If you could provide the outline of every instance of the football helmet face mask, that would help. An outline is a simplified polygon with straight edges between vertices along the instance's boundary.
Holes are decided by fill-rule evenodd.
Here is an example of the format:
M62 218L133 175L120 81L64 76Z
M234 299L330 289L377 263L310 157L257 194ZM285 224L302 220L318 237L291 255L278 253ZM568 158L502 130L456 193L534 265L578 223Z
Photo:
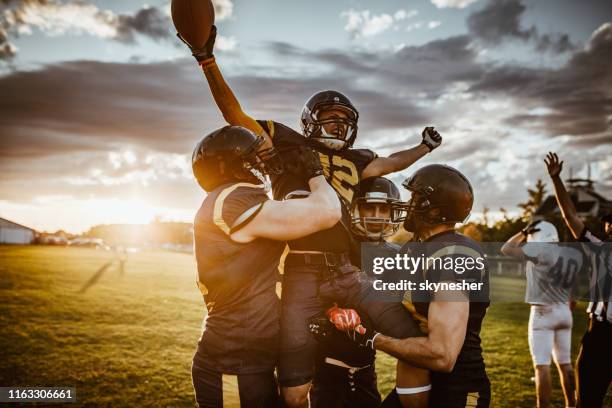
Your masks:
M261 149L264 142L263 137L255 134L249 130L238 126L226 126L211 133L205 137L197 144L192 157L192 168L197 181L205 191L211 191L220 185L235 181L246 181L258 184L266 184L265 174L277 174L282 171L282 165L274 149Z
M354 199L351 205L351 228L354 234L369 241L382 241L386 238L394 234L398 229L405 216L405 209L400 200L399 192L393 183L389 180L382 177L367 179L362 182L358 196Z
M300 123L304 136L323 146L332 150L342 150L346 148L350 148L354 143L357 133L357 124L359 115L357 110L346 96L337 91L327 90L318 93L312 96L306 103L302 110Z
M470 215L474 199L472 186L464 175L457 170L449 166L434 164L421 168L401 184L411 193L411 197L405 206L407 213L403 224L406 230L415 233L423 226L432 226L440 224L447 224L464 223Z

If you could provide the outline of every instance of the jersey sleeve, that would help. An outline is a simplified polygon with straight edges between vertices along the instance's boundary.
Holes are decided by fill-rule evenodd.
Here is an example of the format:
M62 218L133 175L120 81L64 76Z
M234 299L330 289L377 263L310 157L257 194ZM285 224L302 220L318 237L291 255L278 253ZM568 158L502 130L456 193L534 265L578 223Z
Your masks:
M542 243L537 243L530 242L522 246L523 252L528 260L540 265L548 265L554 263L554 257L553 252L554 248L552 244Z
M265 202L269 199L263 187L254 184L244 183L238 183L223 190L218 196L215 202L214 209L214 224L228 236L248 224L259 211Z

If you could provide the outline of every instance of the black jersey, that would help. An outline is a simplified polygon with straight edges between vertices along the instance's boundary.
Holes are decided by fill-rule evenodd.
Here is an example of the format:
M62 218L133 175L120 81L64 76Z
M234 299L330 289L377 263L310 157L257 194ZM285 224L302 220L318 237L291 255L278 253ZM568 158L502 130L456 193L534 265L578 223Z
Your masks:
M280 123L271 121L258 121L270 136L276 149L282 154L283 149L298 145L307 145L319 153L325 176L339 196L343 204L343 219L346 226L349 221L348 212L352 198L357 192L363 171L376 156L372 151L365 149L347 149L340 151L331 150L309 142L303 135ZM291 250L303 250L329 252L350 252L350 237L346 227L339 223L333 227L290 242L289 246ZM289 174L271 175L272 188L274 199L279 200L285 199L289 193L297 191L310 191L307 181Z
M208 194L196 216L194 225L195 249L198 272L198 283L203 292L208 312L199 345L201 352L220 371L231 374L245 374L266 371L273 368L277 363L280 307L275 289L278 276L278 265L285 243L261 238L245 244L232 241L229 234L247 223L250 218L243 219L247 210L260 207L269 199L262 185L243 183L233 183L221 186Z
M478 243L470 238L454 231L448 231L430 237L423 245L425 256L434 258L441 257L459 257L482 258L483 268L475 267L460 273L450 269L443 269L435 266L415 274L415 281L417 285L424 281L435 282L483 282L482 290L466 291L470 302L465 341L459 354L454 368L451 373L432 372L432 383L435 388L437 382L439 387L445 388L449 385L476 389L486 381L485 367L482 352L480 333L483 320L489 305L489 273L484 256L484 252ZM417 312L424 316L428 315L429 304L434 295L429 292L424 291L417 294L413 292L412 299ZM408 244L400 251L407 252L409 248ZM455 250L446 250L453 245Z

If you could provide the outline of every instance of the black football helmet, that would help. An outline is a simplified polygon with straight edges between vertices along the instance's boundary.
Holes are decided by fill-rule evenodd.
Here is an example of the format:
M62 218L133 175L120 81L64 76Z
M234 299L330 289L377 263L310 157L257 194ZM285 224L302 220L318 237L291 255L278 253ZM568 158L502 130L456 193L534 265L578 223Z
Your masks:
M351 204L351 228L354 234L367 240L372 241L380 241L396 232L404 218L405 214L405 207L401 202L399 191L393 182L383 177L372 177L362 181L359 186L359 192L354 198Z
M471 212L474 198L472 186L466 177L456 169L445 165L434 164L423 167L416 172L401 184L411 192L412 196L406 205L407 214L403 225L407 231L416 232L416 222L432 225L461 223L465 221ZM435 215L429 214L430 209L439 209L439 214Z
M262 137L245 128L237 126L225 126L204 137L195 147L192 158L192 166L193 172L199 184L205 191L210 192L220 185L235 181L246 181L258 184L265 184L265 174L279 174L282 170L282 165L273 148L263 150L259 149L264 142Z
M327 90L316 93L307 101L302 110L300 123L304 136L332 150L340 150L351 147L355 140L357 133L357 124L359 115L357 110L346 96L339 92L331 90ZM330 109L338 109L346 112L347 118L332 118L321 120L319 116L321 112ZM339 125L336 130L330 134L326 131L324 126L333 124Z

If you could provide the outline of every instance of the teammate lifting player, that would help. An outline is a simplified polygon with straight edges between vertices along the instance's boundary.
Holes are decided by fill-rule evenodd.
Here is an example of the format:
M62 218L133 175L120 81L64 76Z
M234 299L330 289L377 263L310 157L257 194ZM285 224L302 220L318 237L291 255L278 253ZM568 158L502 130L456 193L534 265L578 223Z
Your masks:
M279 376L285 401L291 407L306 406L308 392L313 375L317 343L308 331L307 320L329 307L334 300L347 305L360 306L380 331L399 338L421 335L414 321L400 305L388 304L375 310L368 310L369 305L359 305L358 270L349 261L350 238L344 225L339 223L329 229L289 242L290 252L286 259L284 270L281 323L281 357L279 367ZM356 136L358 113L348 98L336 91L325 91L315 94L306 104L301 114L302 135L279 123L271 121L256 121L244 113L233 93L222 77L213 55L213 49L216 32L214 28L204 48L191 50L206 76L214 98L228 124L243 126L264 137L266 141L262 148L275 147L282 159L287 149L307 144L318 152L327 180L342 199L345 217L360 180L404 169L441 144L441 136L432 128L425 128L421 145L382 158L368 150L351 148ZM284 199L301 192L308 192L309 188L302 178L288 174L278 175L270 176L275 199ZM415 382L428 381L411 375L403 378L401 369L397 379L399 386L412 387ZM303 219L307 223L307 218L294 217L296 221Z
M260 152L263 138L244 128L228 126L208 134L195 148L192 161L193 171L198 183L208 194L195 218L194 233L199 286L203 294L208 313L192 366L192 377L197 402L200 407L215 408L223 406L223 374L237 375L241 407L259 408L276 407L279 399L274 371L278 361L278 346L280 307L275 289L278 276L278 262L285 245L285 240L294 239L334 226L341 217L340 203L335 192L324 179L317 154L305 148L287 154L292 155L292 166L285 166L283 171L302 176L312 191L307 198L282 202L269 200L264 187L262 175L281 172L281 168L274 151ZM307 217L309 223L292 223L293 217Z

